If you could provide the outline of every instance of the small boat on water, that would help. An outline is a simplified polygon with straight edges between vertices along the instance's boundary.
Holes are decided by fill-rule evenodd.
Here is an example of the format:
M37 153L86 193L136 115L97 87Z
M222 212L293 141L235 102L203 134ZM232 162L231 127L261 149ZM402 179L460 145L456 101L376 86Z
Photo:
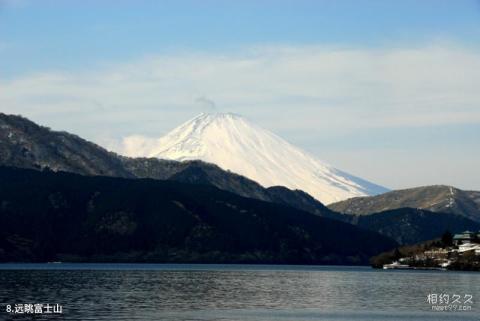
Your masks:
M413 268L406 264L402 264L397 261L394 262L390 264L387 264L383 265L383 269L411 269Z
M446 261L440 264L441 269L442 268L446 268L445 269L449 267L452 262L449 260Z
M424 267L410 266L406 264L398 263L400 262L396 261L394 263L388 264L383 265L383 269L395 269L414 270L439 270L443 271L447 270L446 266L436 267Z

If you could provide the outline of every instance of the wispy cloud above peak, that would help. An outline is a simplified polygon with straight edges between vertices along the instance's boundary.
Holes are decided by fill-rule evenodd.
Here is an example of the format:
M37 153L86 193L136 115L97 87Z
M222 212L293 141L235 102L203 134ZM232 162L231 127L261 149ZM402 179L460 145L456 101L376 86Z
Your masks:
M177 125L201 112L209 112L222 109L245 115L289 140L301 145L301 138L341 137L359 131L372 131L395 128L408 133L411 128L425 128L437 126L480 126L480 93L477 88L480 81L480 50L442 43L423 46L387 48L355 48L312 46L290 46L246 47L235 52L171 54L160 55L95 69L76 72L43 72L1 81L0 102L3 112L21 114L54 128L69 130L100 143L116 148L123 137L133 136L159 137ZM396 186L390 182L377 180L385 185ZM137 144L140 140L130 139L128 143Z
M328 111L331 119L341 118L343 123L353 127L362 126L419 126L451 123L480 122L478 107L480 96L476 86L480 81L480 55L478 51L456 47L432 45L422 47L385 49L325 48L317 46L284 46L270 47L264 51L257 48L253 56L249 47L244 54L165 55L108 67L102 70L84 71L75 73L47 72L17 78L3 82L3 89L0 93L0 102L11 111L25 111L29 114L47 114L63 108L65 112L70 112L72 107L65 106L66 100L70 105L83 104L83 110L73 110L81 114L97 109L102 113L111 114L111 122L132 110L137 117L168 111L172 113L187 114L203 109L207 111L216 110L219 103L230 110L248 114L257 106L262 106L260 113L275 111L287 115L294 109L313 114ZM319 118L315 127L329 127L330 121L324 123ZM369 122L357 122L366 118ZM165 126L159 124L160 131Z

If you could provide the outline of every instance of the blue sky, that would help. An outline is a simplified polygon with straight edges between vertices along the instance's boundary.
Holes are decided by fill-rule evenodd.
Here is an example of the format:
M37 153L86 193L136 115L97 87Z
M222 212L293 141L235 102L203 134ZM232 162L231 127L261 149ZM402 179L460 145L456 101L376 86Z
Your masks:
M0 15L0 36L3 46L0 65L2 72L12 76L23 73L48 69L54 69L94 67L99 64L137 58L141 56L181 50L199 50L203 51L234 50L241 46L256 44L327 44L349 46L388 46L419 45L433 40L458 41L470 46L478 45L474 39L480 38L480 5L478 1L430 0L394 1L383 0L371 1L203 1L52 1L4 0Z
M480 191L480 171L477 164L480 159L480 96L476 87L480 80L480 1L429 0L415 1L96 1L0 0L0 108L2 112L22 114L53 128L71 131L113 149L120 149L122 138L131 135L160 136L177 124L211 108L210 100L218 110L241 113L339 168L389 187L398 188L441 183Z

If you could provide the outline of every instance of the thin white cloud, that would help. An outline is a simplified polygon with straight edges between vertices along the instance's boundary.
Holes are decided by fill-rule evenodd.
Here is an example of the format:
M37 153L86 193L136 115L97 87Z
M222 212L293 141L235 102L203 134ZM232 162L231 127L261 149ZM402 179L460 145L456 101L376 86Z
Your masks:
M293 47L285 46L247 48L236 53L163 55L93 70L74 72L44 72L21 77L0 80L0 111L15 114L21 114L52 128L73 132L117 151L133 155L153 141L148 137L158 137L182 122L213 106L218 110L240 113L298 145L312 151L339 168L384 185L396 188L430 184L451 184L466 188L478 189L478 167L474 160L478 159L478 149L458 141L454 146L438 145L432 147L430 142L423 142L424 146L411 149L408 140L392 147L400 150L357 148L342 148L341 137L394 127L406 133L413 127L422 127L448 125L480 125L480 51L448 44L409 48L369 49L310 46ZM327 139L331 148L314 143Z
M447 124L480 123L480 92L477 87L480 82L480 54L475 50L446 45L432 45L418 48L371 49L333 48L317 46L248 48L234 54L188 54L159 56L97 70L72 73L46 72L0 82L0 105L4 112L25 115L46 123L50 126L63 129L76 128L76 132L98 141L134 134L159 136L177 123L193 116L199 111L198 102L211 107L218 104L223 111L233 111L256 119L272 130L293 130L299 127L320 134L324 131L379 127L425 126ZM214 102L206 97L216 97Z

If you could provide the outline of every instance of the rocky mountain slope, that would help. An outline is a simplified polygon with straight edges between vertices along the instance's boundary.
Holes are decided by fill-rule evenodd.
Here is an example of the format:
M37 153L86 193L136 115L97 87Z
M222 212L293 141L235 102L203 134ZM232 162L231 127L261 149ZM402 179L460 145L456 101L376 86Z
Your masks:
M121 161L115 154L111 153L97 145L74 135L64 132L52 131L45 127L40 126L20 116L7 115L0 112L0 165L4 165L24 168L39 169L49 168L54 171L65 171L88 175L104 175L126 177L134 177L124 167Z
M438 212L449 213L462 216L478 222L480 222L480 192L472 191L464 191L450 186L437 185L392 191L384 194L370 197L358 197L328 205L334 211L347 214L366 215L383 211L407 207L412 208L425 209L434 212Z

